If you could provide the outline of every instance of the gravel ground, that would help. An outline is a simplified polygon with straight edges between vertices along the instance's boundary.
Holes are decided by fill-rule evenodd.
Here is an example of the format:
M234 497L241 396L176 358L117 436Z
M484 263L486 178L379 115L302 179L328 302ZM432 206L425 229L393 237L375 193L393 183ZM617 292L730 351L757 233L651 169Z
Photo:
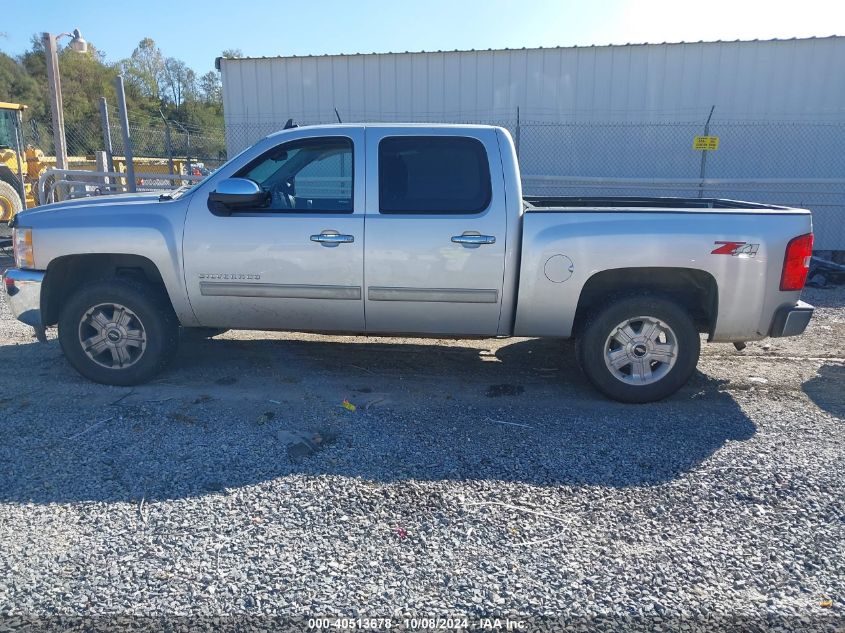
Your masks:
M482 616L512 616L531 628L569 626L679 630L683 618L691 630L835 630L842 626L845 595L845 451L845 288L806 292L818 309L809 331L801 338L753 343L742 353L727 345L705 345L697 376L678 395L662 403L634 406L607 401L591 390L574 366L571 344L552 340L433 340L314 336L288 333L231 332L209 341L184 341L174 367L154 383L132 389L93 385L75 374L64 361L54 337L42 346L0 306L0 624L57 616L126 616L135 625L163 617L237 614L260 624L317 616L392 617L395 628L403 615L438 617L466 615L471 629ZM341 406L345 399L358 406L354 413Z

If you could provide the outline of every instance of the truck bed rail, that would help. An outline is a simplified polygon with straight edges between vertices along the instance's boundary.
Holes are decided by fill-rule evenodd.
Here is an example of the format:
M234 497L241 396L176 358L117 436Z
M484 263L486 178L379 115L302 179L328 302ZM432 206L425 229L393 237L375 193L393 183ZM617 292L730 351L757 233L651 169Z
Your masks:
M527 196L522 199L531 207L538 208L562 207L571 208L660 208L683 209L746 209L769 210L784 210L789 208L782 206L715 198L657 197L594 196Z

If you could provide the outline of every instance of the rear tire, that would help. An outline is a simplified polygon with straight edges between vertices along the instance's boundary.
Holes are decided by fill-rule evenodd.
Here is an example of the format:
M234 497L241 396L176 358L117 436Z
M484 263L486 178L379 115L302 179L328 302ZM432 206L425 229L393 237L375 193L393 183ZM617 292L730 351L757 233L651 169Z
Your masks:
M18 192L11 184L5 181L0 181L0 222L7 223L19 212L23 209L22 201Z
M615 400L628 403L645 403L662 399L676 392L689 380L697 364L700 352L700 336L688 311L670 299L653 295L639 295L619 298L589 316L577 342L577 356L583 372L595 387L605 395Z
M149 381L165 367L177 350L179 337L179 322L163 289L130 279L117 278L89 283L75 291L64 305L59 318L58 336L61 347L70 364L83 376L97 383L121 386L135 385Z

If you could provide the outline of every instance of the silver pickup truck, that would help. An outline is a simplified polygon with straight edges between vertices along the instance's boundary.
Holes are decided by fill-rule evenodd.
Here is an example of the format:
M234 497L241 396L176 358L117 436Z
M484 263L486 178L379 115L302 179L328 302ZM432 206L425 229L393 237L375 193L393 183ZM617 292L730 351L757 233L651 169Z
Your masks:
M515 148L508 130L485 126L354 124L300 127L273 134L235 157L199 184L164 195L142 194L72 200L23 212L13 221L16 268L6 272L4 283L11 311L44 339L44 328L57 324L59 342L70 364L91 381L126 386L151 379L175 353L182 328L247 329L465 337L575 337L578 361L589 380L608 397L627 402L648 402L668 396L685 384L698 362L701 332L711 341L736 342L803 333L814 309L799 300L812 250L811 215L807 210L707 198L523 198Z

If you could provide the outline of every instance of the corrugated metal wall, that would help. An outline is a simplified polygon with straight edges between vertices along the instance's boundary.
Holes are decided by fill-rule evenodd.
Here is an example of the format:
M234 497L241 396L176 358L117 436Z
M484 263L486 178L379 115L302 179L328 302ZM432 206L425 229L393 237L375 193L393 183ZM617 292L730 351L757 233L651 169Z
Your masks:
M308 122L330 120L336 107L347 120L512 120L518 106L523 118L535 121L699 121L713 103L721 120L842 120L845 116L845 36L816 39L608 46L544 49L412 53L221 60L226 125L282 123L289 117Z

